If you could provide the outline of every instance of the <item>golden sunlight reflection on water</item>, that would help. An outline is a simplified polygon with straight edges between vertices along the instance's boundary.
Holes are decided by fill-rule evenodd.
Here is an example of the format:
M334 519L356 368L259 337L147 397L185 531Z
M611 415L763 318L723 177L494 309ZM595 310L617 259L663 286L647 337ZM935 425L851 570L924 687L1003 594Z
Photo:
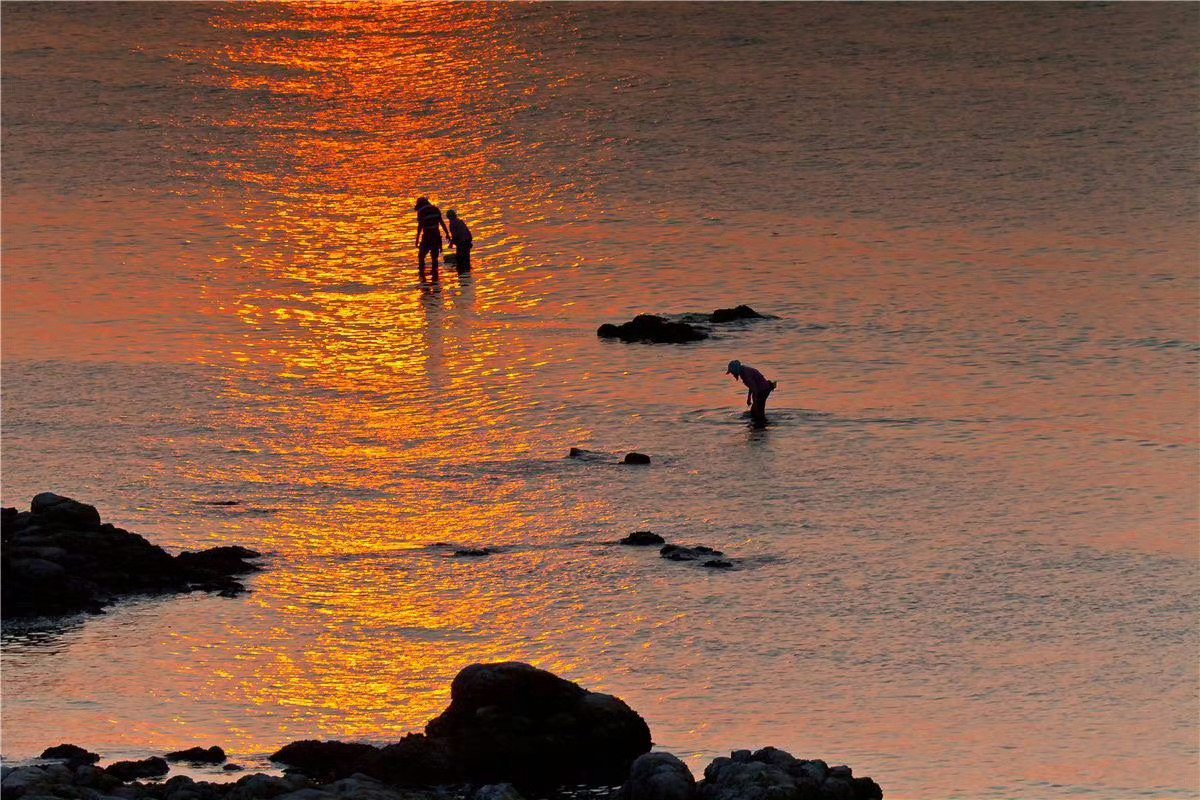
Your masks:
M510 12L499 5L465 5L433 16L424 6L288 5L284 24L242 5L215 20L243 33L240 46L204 56L226 66L224 90L267 93L308 109L302 130L267 104L252 104L222 125L255 132L254 144L228 163L228 182L253 189L227 205L227 225L241 234L235 256L248 278L223 296L222 311L235 315L245 333L212 343L203 360L225 374L234 424L255 442L255 432L272 431L272 452L297 486L335 484L361 493L352 507L296 508L268 527L264 547L290 563L261 576L254 599L298 620L294 630L322 630L302 641L286 641L288 630L264 632L263 649L216 679L213 686L234 684L261 707L311 708L309 720L330 735L378 735L381 715L403 732L440 712L447 699L449 679L465 662L504 659L528 628L529 604L496 588L515 583L478 579L491 568L465 558L446 569L445 552L428 546L442 539L460 547L537 538L523 529L539 490L514 475L509 493L475 498L477 476L450 468L446 475L415 474L408 464L465 464L523 450L503 423L535 406L530 393L519 389L524 370L520 327L541 301L538 287L548 276L530 268L521 227L506 221L514 208L524 220L556 215L550 181L534 176L507 186L493 176L507 156L538 144L496 138L486 118L471 118L462 109L507 103L521 92L506 86L504 64L529 58L503 37L496 21ZM473 257L488 264L484 279L443 266L438 284L417 283L413 200L420 194L460 213L483 245ZM238 474L198 465L210 482L268 486L280 464L260 465L251 458ZM537 576L536 553L521 553L506 568ZM490 188L478 197L459 193L466 186ZM298 389L275 400L278 382ZM546 668L569 668L549 654ZM400 507L379 492L410 499ZM460 435L467 419L473 434ZM265 381L273 393L255 391Z

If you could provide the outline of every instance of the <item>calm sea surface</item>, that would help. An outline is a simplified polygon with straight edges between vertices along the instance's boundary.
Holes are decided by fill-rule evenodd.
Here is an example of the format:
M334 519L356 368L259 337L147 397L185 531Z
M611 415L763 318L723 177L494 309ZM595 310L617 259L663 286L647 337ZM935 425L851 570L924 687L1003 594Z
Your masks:
M23 507L47 489L96 505L104 519L177 551L234 542L263 550L266 568L239 599L199 594L122 603L105 615L4 630L2 755L21 760L66 740L116 759L216 743L251 767L294 738L395 741L445 708L451 677L472 661L522 659L626 700L694 771L730 749L772 745L875 777L889 798L1194 798L1200 790L1197 487L1198 4L549 4L543 5L3 4L3 505ZM741 302L777 317L683 347L599 340L595 327L643 313L702 313ZM424 286L416 280L412 201L419 194L458 212L476 232L475 271ZM610 543L636 529L724 550L739 566L719 573ZM737 357L779 382L761 431L742 418L744 390L722 372ZM436 542L503 549L483 559L448 558ZM646 469L615 465L631 449L653 456ZM590 462L566 458L571 446L602 454Z

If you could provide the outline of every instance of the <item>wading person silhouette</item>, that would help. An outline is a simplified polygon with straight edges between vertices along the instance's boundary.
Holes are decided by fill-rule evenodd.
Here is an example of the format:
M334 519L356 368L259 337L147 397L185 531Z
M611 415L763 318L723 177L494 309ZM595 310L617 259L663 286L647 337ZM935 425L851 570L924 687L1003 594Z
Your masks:
M424 281L425 273L425 258L427 253L431 256L432 270L432 279L436 281L438 277L439 259L442 248L441 230L445 231L448 239L451 233L446 226L439 208L431 203L426 197L419 197L416 201L417 227L416 244L418 251L419 275Z
M778 383L767 380L758 369L744 365L738 360L731 360L727 367L726 374L731 374L736 379L740 379L748 388L746 401L750 408L751 419L760 424L766 422L765 409L766 400Z
M473 237L467 225L458 216L455 210L448 210L445 217L448 218L450 246L456 248L456 255L455 264L458 271L463 272L471 269L470 254L473 243Z

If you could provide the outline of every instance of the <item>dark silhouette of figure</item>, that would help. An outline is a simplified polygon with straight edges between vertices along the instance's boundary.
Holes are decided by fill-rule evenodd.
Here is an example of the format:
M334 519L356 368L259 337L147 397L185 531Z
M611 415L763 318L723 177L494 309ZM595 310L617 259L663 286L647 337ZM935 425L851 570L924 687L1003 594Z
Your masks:
M777 384L775 381L769 381L756 369L742 364L737 360L732 360L728 364L726 373L733 375L736 379L740 379L748 388L746 403L750 407L750 414L753 421L762 425L766 422L765 409L766 400Z
M456 248L456 267L459 272L464 272L471 269L470 253L473 243L473 237L467 225L458 216L455 210L447 210L446 217L449 221L449 232L450 246Z
M445 231L448 239L450 234L439 208L431 203L426 197L419 197L416 201L417 224L416 245L418 249L419 275L423 281L425 276L425 258L427 253L431 256L432 270L432 278L435 282L438 278L439 260L443 243L440 231Z

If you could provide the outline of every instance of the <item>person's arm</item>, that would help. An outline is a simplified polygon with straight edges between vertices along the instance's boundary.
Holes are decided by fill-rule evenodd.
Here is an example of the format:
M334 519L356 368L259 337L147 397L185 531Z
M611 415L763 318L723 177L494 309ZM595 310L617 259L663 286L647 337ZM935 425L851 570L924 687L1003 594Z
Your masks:
M419 217L418 219L416 230L416 236L414 246L420 246L422 232L422 228Z
M448 228L444 218L440 218L439 220L448 240L453 241L453 237L450 232L449 228Z

